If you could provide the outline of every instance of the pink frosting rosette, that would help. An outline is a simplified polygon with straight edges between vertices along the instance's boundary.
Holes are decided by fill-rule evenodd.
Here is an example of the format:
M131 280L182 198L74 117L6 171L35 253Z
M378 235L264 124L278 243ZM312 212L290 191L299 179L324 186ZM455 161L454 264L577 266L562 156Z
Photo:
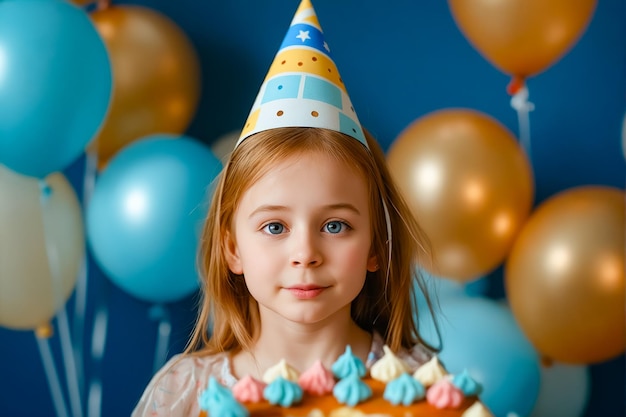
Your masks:
M440 380L430 387L427 392L426 395L427 402L439 409L450 408L458 408L461 404L463 402L464 396L461 390L454 385L449 379L445 378Z
M236 400L242 403L255 403L260 402L263 398L263 391L266 386L266 384L250 376L245 376L236 383L232 388L232 393Z
M317 360L308 370L301 374L298 380L298 383L305 392L315 395L325 395L332 392L335 382L332 372L325 368L321 361Z

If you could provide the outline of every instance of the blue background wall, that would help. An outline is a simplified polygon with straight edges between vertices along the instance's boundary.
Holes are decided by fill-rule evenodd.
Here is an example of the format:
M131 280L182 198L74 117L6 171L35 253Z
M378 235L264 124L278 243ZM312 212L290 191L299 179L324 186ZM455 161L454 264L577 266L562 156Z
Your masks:
M452 107L467 107L492 115L517 134L517 117L505 89L510 78L490 65L469 44L455 25L445 0L394 0L386 2L370 0L315 0L314 5L360 119L386 149L410 122L432 111ZM537 106L530 116L537 204L562 189L585 184L601 184L624 188L626 168L620 143L621 125L626 106L626 3L622 0L600 0L592 21L581 40L557 64L528 81L531 101ZM203 90L200 106L188 134L208 143L242 126L254 98L298 4L296 0L244 1L144 0L138 3L160 10L176 22L189 36L202 60ZM90 267L86 335L90 336L94 307L105 302L110 314L106 352L101 364L86 363L86 377L100 376L103 381L103 416L128 415L151 376L157 324L150 316L150 305L134 299L112 285L92 263ZM0 329L0 416L51 416L54 411L33 333ZM586 416L624 416L625 366L623 357L592 366L591 396ZM195 318L196 295L168 306L173 324L170 355L182 351ZM489 296L503 297L501 269L489 274ZM79 160L65 171L80 195L83 161ZM60 352L57 337L50 340L57 358ZM71 318L74 298L67 304ZM88 358L90 344L87 340L85 350Z

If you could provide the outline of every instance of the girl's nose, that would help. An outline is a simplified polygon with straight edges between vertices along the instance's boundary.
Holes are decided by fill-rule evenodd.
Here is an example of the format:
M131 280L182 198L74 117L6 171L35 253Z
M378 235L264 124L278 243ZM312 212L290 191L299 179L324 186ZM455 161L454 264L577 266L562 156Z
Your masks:
M292 236L293 242L292 254L291 252L290 261L291 265L295 267L314 267L319 266L322 262L322 257L319 248L319 244L312 232L303 232Z

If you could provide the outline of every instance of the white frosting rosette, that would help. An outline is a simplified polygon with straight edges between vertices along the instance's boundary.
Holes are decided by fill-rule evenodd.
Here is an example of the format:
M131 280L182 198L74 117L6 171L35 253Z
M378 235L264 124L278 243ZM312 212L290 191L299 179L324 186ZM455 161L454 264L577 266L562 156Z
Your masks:
M404 373L410 372L410 370L406 363L396 356L387 345L383 346L384 356L374 364L372 366L370 370L370 374L373 379L386 383L397 378Z
M429 361L416 370L413 376L416 379L425 387L429 387L433 385L446 376L448 373L439 361L437 356L433 356L433 358Z

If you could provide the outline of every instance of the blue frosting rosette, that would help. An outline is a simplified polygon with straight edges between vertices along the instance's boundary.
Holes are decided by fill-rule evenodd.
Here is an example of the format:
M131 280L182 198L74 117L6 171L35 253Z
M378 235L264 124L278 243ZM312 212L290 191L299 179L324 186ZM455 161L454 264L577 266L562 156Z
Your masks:
M470 376L466 368L462 373L454 376L452 380L452 383L463 392L464 396L470 396L479 395L482 391L482 385Z
M331 369L335 377L339 379L347 378L350 374L355 374L358 378L362 378L367 372L366 368L363 362L356 356L352 352L350 345L347 345L345 351L332 365Z
M368 399L372 396L372 390L366 383L362 381L356 373L352 373L338 382L333 389L333 394L337 401L349 406L353 406Z
M383 397L385 399L394 405L402 404L407 406L416 401L423 399L425 395L425 387L417 380L407 373L403 373L398 377L391 381L386 385Z
M231 390L221 385L214 377L209 377L208 386L199 397L198 401L201 409L207 411L208 415L212 416L231 417L248 417L249 413L246 408L239 403L234 397Z
M274 405L278 404L284 407L289 407L293 404L301 401L303 396L303 389L296 383L279 376L266 386L263 392L264 398Z

